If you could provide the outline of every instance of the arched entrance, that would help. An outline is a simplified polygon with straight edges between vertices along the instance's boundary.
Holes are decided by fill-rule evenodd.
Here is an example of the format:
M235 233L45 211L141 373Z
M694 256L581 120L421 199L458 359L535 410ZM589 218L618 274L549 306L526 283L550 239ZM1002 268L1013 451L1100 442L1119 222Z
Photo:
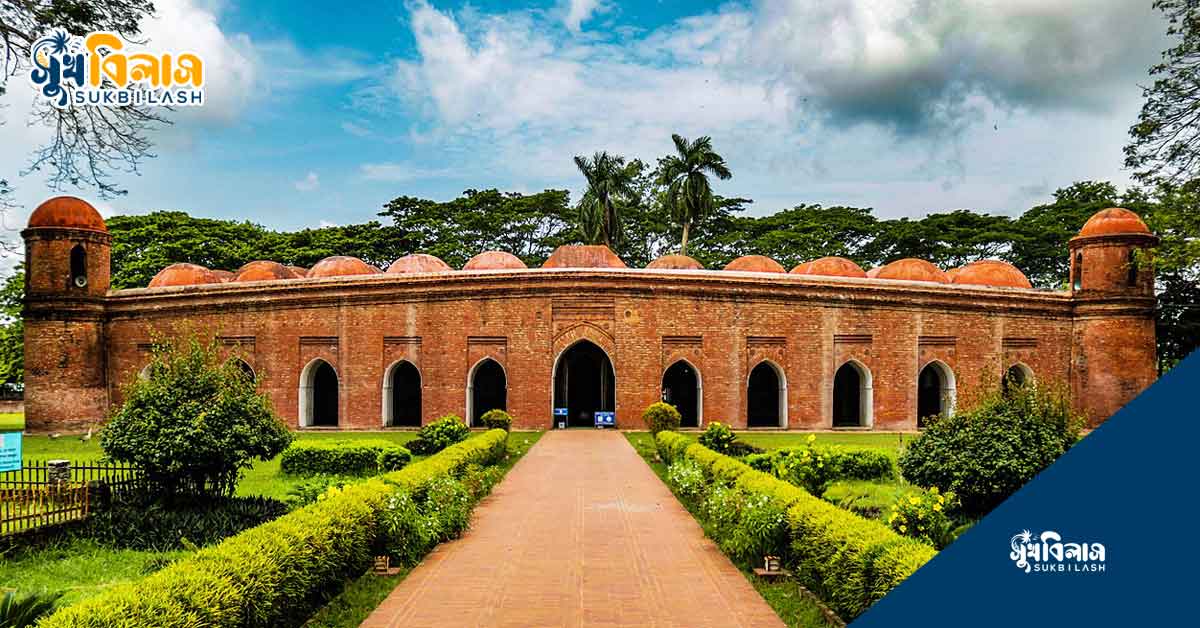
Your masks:
M686 360L679 360L672 364L664 373L662 384L662 393L661 397L664 402L673 406L678 410L681 416L681 427L699 427L701 422L702 394L701 380L697 371Z
M1002 391L1007 392L1013 389L1020 388L1033 383L1033 377L1032 370L1026 365L1018 363L1011 366L1006 372L1002 382Z
M318 359L308 364L302 374L300 396L300 420L302 426L338 426L338 404L339 385L337 373L331 365L324 360Z
M478 426L480 417L489 410L496 409L507 410L507 378L504 370L498 362L490 358L486 358L474 366L469 377L468 394L468 421L470 426Z
M612 364L607 354L598 345L586 340L580 340L564 351L557 359L554 371L554 409L567 408L566 423L570 426L594 426L594 413L598 411L613 411L615 407L615 376Z
M872 423L873 403L870 371L863 365L855 360L851 360L842 365L835 373L833 391L833 409L832 426L837 427L869 427Z
M252 367L245 361L240 358L233 358L233 364L242 374L252 382L256 382L256 375Z
M420 426L422 412L421 389L421 376L416 366L406 360L401 360L391 366L385 379L383 395L383 403L384 409L383 426Z
M955 382L953 373L947 365L936 360L927 364L920 372L918 378L918 406L917 421L918 427L924 427L927 418L947 416L953 413L955 393Z
M786 381L779 367L768 361L762 361L752 370L749 378L747 390L747 427L786 427Z

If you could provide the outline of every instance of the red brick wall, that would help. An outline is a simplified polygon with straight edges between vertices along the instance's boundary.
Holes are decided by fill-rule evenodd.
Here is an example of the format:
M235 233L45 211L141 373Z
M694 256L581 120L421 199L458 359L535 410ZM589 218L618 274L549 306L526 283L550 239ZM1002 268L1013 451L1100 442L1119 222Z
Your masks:
M319 357L333 364L339 375L341 428L374 429L381 425L383 379L389 365L404 357L418 366L422 375L425 422L451 412L465 417L468 371L487 356L502 364L508 377L508 406L521 428L543 428L551 424L552 376L556 358L577 340L588 340L605 349L614 363L618 423L637 428L642 409L658 399L663 371L677 359L686 359L698 369L703 385L703 420L746 425L746 384L751 369L763 359L779 365L787 380L788 427L814 429L831 427L833 374L844 361L854 358L871 369L876 429L916 428L916 379L920 368L935 358L948 364L956 375L959 407L998 386L1005 369L1019 361L1029 366L1039 381L1069 381L1073 327L1070 298L1060 293L1021 292L861 280L838 280L716 272L689 275L630 270L626 271L522 271L481 275L391 276L119 292L109 298L108 374L113 401L120 401L119 387L146 364L152 328L168 333L182 326L218 334L253 367L283 417L298 426L300 374L307 363Z

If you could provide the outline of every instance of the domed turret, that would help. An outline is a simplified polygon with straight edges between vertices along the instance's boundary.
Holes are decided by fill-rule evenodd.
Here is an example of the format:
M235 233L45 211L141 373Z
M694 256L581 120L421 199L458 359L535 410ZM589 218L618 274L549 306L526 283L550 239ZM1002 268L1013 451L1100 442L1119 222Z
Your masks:
M270 281L292 279L296 278L294 273L286 267L276 262L260 260L251 262L241 267L235 274L233 281L240 282Z
M544 268L626 268L625 263L605 245L562 245L555 250L542 266Z
M920 281L943 283L950 283L945 273L928 261L914 258L906 258L889 263L881 268L876 277L880 279Z
M732 261L723 268L727 271L756 272L779 273L787 273L786 269L776 261L768 257L760 255L746 255L738 258Z
M864 278L868 275L854 262L845 258L833 256L825 257L798 265L790 271L792 274Z
M150 282L148 287L153 288L217 283L221 282L220 278L207 268L199 265L187 263L176 263L165 268L155 275Z
M451 271L453 269L438 257L421 253L414 253L398 259L389 266L386 273L430 273Z
M1158 243L1158 239L1136 213L1122 208L1107 208L1093 215L1084 225L1077 236L1068 243L1071 256L1071 285L1073 291L1089 291L1095 293L1120 293L1132 295L1152 295L1154 290L1154 277L1148 263L1149 249Z
M1113 234L1151 234L1150 230L1141 218L1135 212L1122 208L1110 208L1099 211L1087 221L1079 232L1078 237L1084 237Z
M699 270L703 269L703 265L693 258L684 255L674 254L668 254L657 258L647 265L646 269L669 270Z
M1028 279L1021 271L1011 264L1000 260L989 259L972 262L947 273L953 284L977 285L997 287L1023 288L1028 289L1033 287Z
M345 256L332 256L323 259L306 272L306 277L310 278L361 275L378 274L382 271L357 258Z
M28 228L64 228L89 230L107 233L107 228L100 214L90 203L73 196L59 196L47 200L37 207L31 215L28 224Z
M479 254L473 257L464 265L463 270L491 270L514 269L526 269L527 265L519 258L507 252L501 251L488 251Z

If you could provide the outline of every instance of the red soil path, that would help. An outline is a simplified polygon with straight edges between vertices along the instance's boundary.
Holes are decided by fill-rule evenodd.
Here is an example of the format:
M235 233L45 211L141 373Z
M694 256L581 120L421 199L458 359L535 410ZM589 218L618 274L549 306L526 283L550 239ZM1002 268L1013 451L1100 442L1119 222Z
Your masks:
M690 627L783 626L775 613L713 543L620 433L573 430L547 433L475 510L471 528L461 539L441 545L399 585L361 626L371 628L441 626L686 626Z

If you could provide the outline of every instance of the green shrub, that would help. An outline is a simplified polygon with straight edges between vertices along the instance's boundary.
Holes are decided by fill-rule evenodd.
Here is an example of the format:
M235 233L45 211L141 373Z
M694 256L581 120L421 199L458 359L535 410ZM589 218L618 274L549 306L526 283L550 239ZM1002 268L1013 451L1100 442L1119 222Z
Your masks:
M439 454L391 473L340 488L332 488L317 502L200 551L140 580L116 586L45 617L38 628L114 626L154 626L173 628L204 626L220 628L300 625L349 579L361 575L367 568L382 531L380 516L388 499L402 489L410 493L423 491L436 479L464 468L467 464L489 464L503 457L507 433L495 430L447 448Z
M484 427L490 429L502 429L506 431L511 431L512 418L506 411L499 409L487 410L479 419Z
M955 492L960 501L963 513L971 517L985 515L1057 459L1077 439L1080 422L1065 396L1044 392L1033 386L1023 386L984 400L976 409L937 421L909 444L899 461L899 467L905 479L920 486Z
M663 431L673 431L678 429L681 423L681 416L677 409L671 405L660 401L652 404L646 408L642 416L643 421L648 429L653 435Z
M800 582L819 595L845 619L852 620L936 554L931 546L898 535L881 523L864 519L813 496L801 488L687 440L674 432L662 432L655 437L660 454L674 464L690 459L704 472L707 483L695 511L708 536L717 540L723 550L742 563L756 562L765 554L780 555L795 571Z
M277 518L288 512L288 505L281 501L265 497L197 497L187 500L164 501L155 496L134 495L117 498L108 507L94 511L74 534L94 540L107 547L138 550L165 551L187 549L189 545L206 546Z
M682 459L671 464L666 471L666 482L675 493L687 502L692 503L701 495L705 487L705 479L703 470L694 460Z
M808 435L804 446L781 448L766 454L757 454L747 458L747 464L756 469L773 474L779 478L804 488L814 495L822 495L832 482L840 480L866 480L877 481L893 479L895 475L894 466L890 457L880 451L861 449L852 449L816 444L816 435Z
M470 430L463 422L461 418L455 415L446 415L440 419L421 428L416 439L409 441L408 446L411 451L418 455L431 455L440 451L453 444L464 441L470 435Z
M478 464L470 464L463 469L460 479L472 497L475 502L490 494L492 489L502 478L504 473L501 468L494 466L482 466Z
M436 523L428 517L410 491L401 489L390 495L382 507L379 519L380 523L380 533L377 542L377 554L386 554L405 566L414 566L437 544L438 534Z
M942 493L934 486L927 492L920 492L899 497L893 504L888 519L889 526L901 534L927 543L939 549L945 548L955 537L955 522L948 516L948 512L956 507L956 495L952 492Z
M360 480L354 476L330 475L320 474L311 476L291 487L288 492L288 503L294 507L306 506L316 501L331 488L340 488Z
M223 360L216 340L205 343L194 337L154 344L147 378L135 378L124 390L124 402L101 432L100 443L109 459L134 464L166 494L205 493L232 496L242 472L256 460L268 460L280 454L293 438L272 408L268 395L258 392L256 385L232 360Z
M295 442L284 451L280 459L281 469L284 473L301 475L320 474L347 475L373 475L381 472L398 470L410 462L412 455L408 449L385 439L347 441L333 440L300 440Z
M725 454L729 452L731 446L736 440L736 436L728 425L718 422L711 422L699 438L700 444L715 452Z
M470 514L474 501L464 484L450 475L445 475L434 480L425 488L424 499L427 512L436 524L438 542L456 538L465 530L469 522Z

